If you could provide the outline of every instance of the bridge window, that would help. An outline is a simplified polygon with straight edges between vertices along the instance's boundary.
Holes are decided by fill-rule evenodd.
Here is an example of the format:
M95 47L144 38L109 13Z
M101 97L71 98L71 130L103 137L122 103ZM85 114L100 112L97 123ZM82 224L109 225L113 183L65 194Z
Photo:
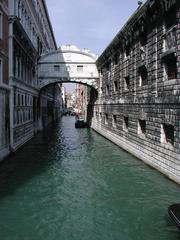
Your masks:
M174 143L174 126L169 124L170 125L166 124L162 124L161 127L161 142L166 144L170 143L172 146Z
M77 70L78 72L82 72L83 70L83 65L77 65Z
M60 66L58 65L54 65L54 70L55 72L59 72L60 70Z

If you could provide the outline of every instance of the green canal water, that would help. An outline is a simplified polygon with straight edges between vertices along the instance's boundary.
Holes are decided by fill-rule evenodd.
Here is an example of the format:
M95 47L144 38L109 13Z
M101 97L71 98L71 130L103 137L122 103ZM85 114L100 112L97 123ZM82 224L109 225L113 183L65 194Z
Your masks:
M0 165L0 240L175 240L180 239L180 235L167 213L167 209L168 205L180 201L180 187L168 179L96 133L89 129L74 129L74 117L63 117L58 125L40 134L19 151Z

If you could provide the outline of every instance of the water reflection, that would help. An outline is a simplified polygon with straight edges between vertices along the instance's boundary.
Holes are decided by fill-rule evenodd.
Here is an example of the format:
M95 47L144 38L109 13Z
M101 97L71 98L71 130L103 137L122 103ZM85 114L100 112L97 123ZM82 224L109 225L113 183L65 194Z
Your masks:
M23 239L43 239L48 240L52 239L75 240L96 240L100 239L125 240L143 240L160 239L164 240L179 239L179 234L176 229L172 224L167 214L167 206L172 203L179 201L179 186L169 180L156 171L150 168L143 163L94 132L88 129L78 129L74 128L74 117L64 117L57 126L41 133L21 150L9 158L0 167L0 210L1 214L0 221L0 238L4 240Z

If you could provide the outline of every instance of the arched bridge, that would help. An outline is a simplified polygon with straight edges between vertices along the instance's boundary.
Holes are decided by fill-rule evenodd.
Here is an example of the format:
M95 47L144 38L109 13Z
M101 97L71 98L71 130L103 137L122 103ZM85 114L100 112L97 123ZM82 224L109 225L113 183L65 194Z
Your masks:
M47 54L41 56L38 63L38 76L40 83L40 89L48 85L53 83L70 82L81 83L92 87L97 88L97 81L99 77L98 71L95 64L97 57L96 55L92 53L87 49L81 50L76 47L72 45L64 45L56 51L50 52Z

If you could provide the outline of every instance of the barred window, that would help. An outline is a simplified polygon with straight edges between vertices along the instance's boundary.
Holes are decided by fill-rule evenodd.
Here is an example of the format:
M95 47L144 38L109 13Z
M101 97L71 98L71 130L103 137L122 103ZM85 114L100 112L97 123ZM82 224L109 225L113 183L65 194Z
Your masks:
M146 121L144 120L139 119L138 122L138 134L142 136L145 136L146 130Z
M143 86L148 84L148 76L147 69L144 65L144 67L139 69L139 86Z
M115 127L116 129L117 125L117 116L115 115L113 115L112 122L113 127Z
M165 14L165 25L166 29L168 29L177 24L176 11L176 5L175 5L169 9Z
M108 83L106 86L106 95L109 95L110 91L110 88Z
M174 143L174 126L169 124L162 124L161 129L161 142L164 143L169 143L173 145Z
M129 90L130 84L130 78L131 77L127 76L125 78L125 90Z
M105 117L105 123L107 126L108 122L108 114L106 112Z
M170 80L172 79L176 79L177 77L177 67L176 58L174 58L170 60L165 62L164 64L166 79Z
M114 91L115 93L118 89L118 86L117 81L114 81Z
M124 116L123 121L123 129L126 131L128 131L129 125L129 118L126 116Z

